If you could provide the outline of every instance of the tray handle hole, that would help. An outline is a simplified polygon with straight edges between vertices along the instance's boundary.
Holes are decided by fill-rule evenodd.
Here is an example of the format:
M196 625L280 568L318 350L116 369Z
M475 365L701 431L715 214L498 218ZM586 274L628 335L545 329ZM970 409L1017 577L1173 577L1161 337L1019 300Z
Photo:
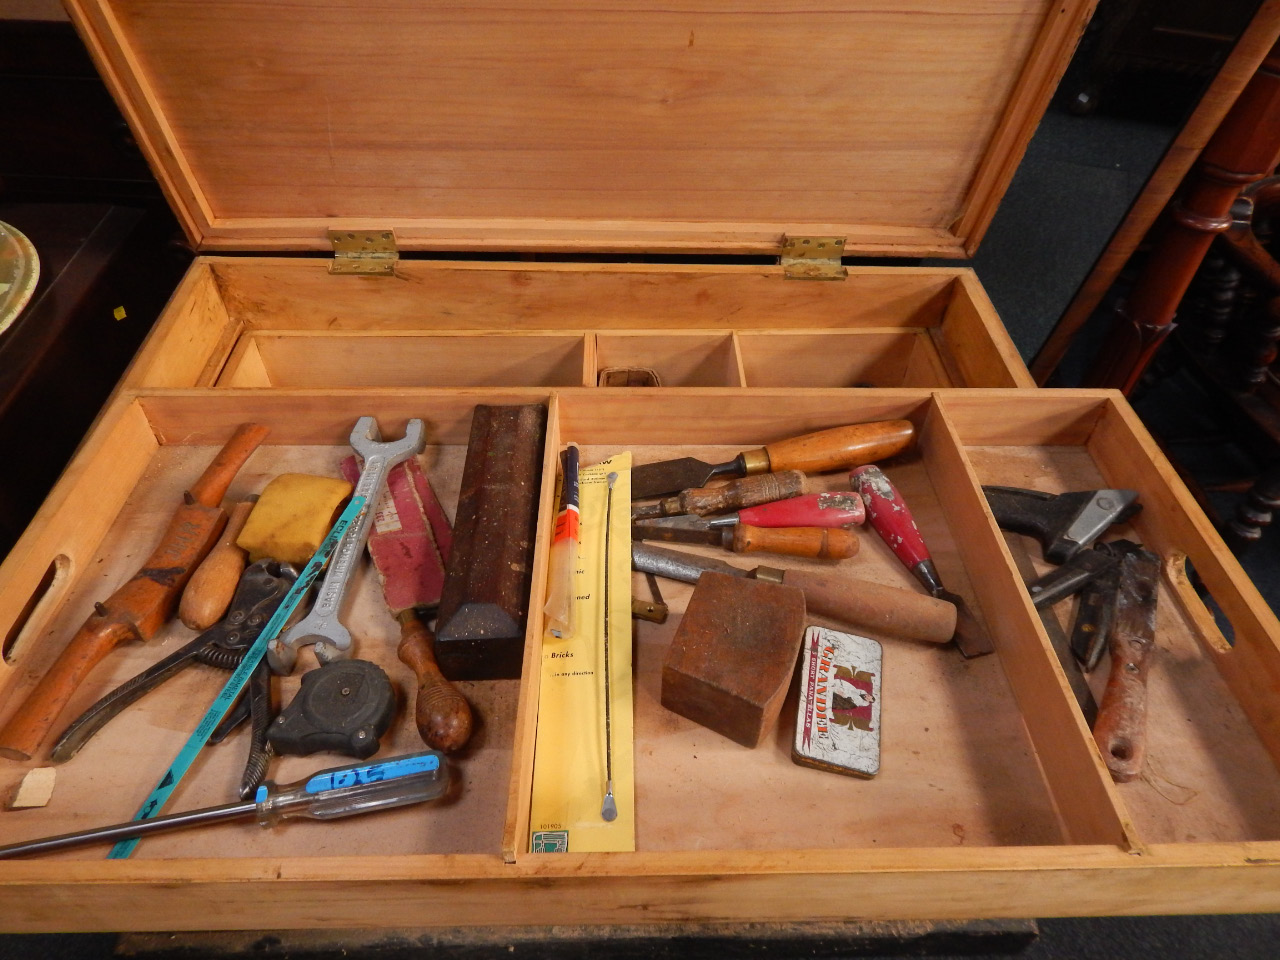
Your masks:
M28 637L42 629L52 611L56 606L66 585L70 583L72 564L66 555L58 554L52 561L4 639L2 653L4 662L13 663L23 648Z
M1235 631L1231 621L1214 598L1212 593L1196 573L1193 562L1184 554L1172 551L1165 560L1165 570L1166 578L1188 618L1193 632L1202 644L1216 654L1230 654L1234 648Z

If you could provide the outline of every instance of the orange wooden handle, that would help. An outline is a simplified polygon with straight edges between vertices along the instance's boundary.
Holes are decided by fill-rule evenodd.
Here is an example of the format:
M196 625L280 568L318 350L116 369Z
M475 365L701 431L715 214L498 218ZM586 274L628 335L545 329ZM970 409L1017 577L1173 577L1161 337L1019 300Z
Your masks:
M730 511L800 495L805 492L807 480L800 471L787 471L780 473L771 473L737 479L721 486L690 489L664 503L664 510L669 502L674 506L668 514L690 513L702 516L712 513Z
M458 750L470 739L473 723L472 711L465 698L440 672L433 653L433 635L413 610L400 612L401 639L398 651L399 659L413 670L418 681L415 719L420 735L427 746L447 752Z
M1140 776L1145 758L1147 685L1150 644L1132 642L1123 637L1112 636L1111 641L1111 668L1093 729L1093 734L1113 779L1119 782L1128 782Z
M247 552L236 545L236 540L258 498L254 497L236 505L233 509L222 536L193 574L184 591L179 606L179 617L186 626L197 631L206 630L219 620L229 607L246 564Z
M37 749L73 693L92 668L122 641L149 639L161 625L173 616L182 589L221 531L227 517L220 508L185 503L178 508L158 546L139 571L91 615L0 733L0 756L27 760Z
M957 612L953 604L915 591L864 581L850 581L828 575L799 570L787 570L784 583L799 587L804 591L809 612L829 617L853 627L889 637L947 644L956 630Z
M851 530L808 527L761 528L738 523L733 529L732 550L736 552L754 552L761 551L793 556L832 560L849 558L857 554L860 545L857 535Z
M818 472L842 469L878 461L899 454L911 443L914 436L914 424L905 420L892 420L844 426L816 432L766 445L764 449L768 456L770 471L799 470L806 472Z
M216 506L220 504L231 482L244 463L269 433L269 428L258 424L248 423L239 426L189 491L195 501L206 506Z

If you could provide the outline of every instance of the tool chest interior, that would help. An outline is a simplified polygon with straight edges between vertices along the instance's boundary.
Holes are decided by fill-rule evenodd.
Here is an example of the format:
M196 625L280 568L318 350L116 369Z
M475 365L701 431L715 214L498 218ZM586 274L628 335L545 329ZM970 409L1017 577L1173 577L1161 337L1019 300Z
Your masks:
M1280 910L1280 627L1124 400L1111 391L1037 391L971 270L847 264L840 280L792 279L783 265L653 262L661 254L783 253L787 236L839 237L848 256L956 256L976 246L1093 5L1088 1L840 2L785 16L754 2L726 11L484 3L446 12L398 1L371 11L336 0L313 5L304 24L283 3L190 5L169 0L72 0L70 11L188 231L203 250L53 492L0 570L2 722L93 609L146 558L180 497L238 425L253 420L271 431L227 491L230 502L285 471L335 475L357 417L373 416L388 439L417 417L427 426L422 466L452 517L476 404L545 404L548 411L522 678L460 683L480 720L447 801L328 824L234 825L149 837L129 861L106 861L95 847L0 863L0 922L7 930L189 929L797 920ZM658 701L662 659L693 588L664 581L670 621L635 624L635 852L528 853L543 621L559 450L574 441L588 464L627 449L639 464L688 455L717 463L747 448L843 424L902 418L916 425L915 445L882 465L909 502L948 587L965 598L997 652L966 661L954 647L884 639L882 770L868 782L801 767L790 759L794 690L776 731L752 751L668 711ZM1137 489L1144 509L1117 530L1161 556L1156 652L1149 681L1149 763L1141 780L1113 783L983 493L983 483L1058 492L1108 486ZM46 807L0 813L0 844L128 819L206 709L219 681L191 670L131 706L60 767ZM404 694L410 678L396 656L397 627L366 568L345 615L361 656L381 664ZM175 621L146 643L118 647L74 694L66 719L193 635ZM178 811L227 801L245 754L237 736L204 751L171 803ZM494 259L393 259L386 276L328 255L330 235L385 231L407 251L486 252ZM769 563L915 589L913 578L868 530L856 557L838 562L767 557ZM662 387L598 387L601 369L651 368ZM269 775L283 782L317 770L316 758L277 758ZM417 732L400 717L382 754L418 749ZM36 759L0 762L0 790L14 788ZM645 254L643 263L590 262L595 253ZM848 475L811 476L811 489L840 489ZM520 261L528 251L558 254L560 262ZM822 49L831 74L803 65Z

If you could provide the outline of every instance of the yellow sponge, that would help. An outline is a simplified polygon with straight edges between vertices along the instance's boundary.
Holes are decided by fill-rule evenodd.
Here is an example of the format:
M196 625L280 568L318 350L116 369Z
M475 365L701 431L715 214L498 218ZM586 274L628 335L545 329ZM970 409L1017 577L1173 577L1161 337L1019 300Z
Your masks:
M260 495L236 541L237 545L248 552L251 563L264 558L270 558L297 565L305 564L314 554L329 531L339 507L352 494L353 486L345 480L301 474L281 474L270 481Z

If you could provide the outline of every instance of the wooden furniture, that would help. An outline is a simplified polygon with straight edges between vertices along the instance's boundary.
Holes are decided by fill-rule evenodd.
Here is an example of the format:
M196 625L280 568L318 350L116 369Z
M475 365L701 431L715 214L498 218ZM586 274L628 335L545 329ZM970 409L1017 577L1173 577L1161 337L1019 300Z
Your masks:
M748 753L659 707L659 665L691 588L663 584L673 617L636 630L636 852L528 854L542 615L532 603L522 679L466 686L481 722L457 802L321 826L191 832L145 841L134 861L105 863L86 851L0 866L0 918L8 930L520 925L964 917L1280 909L1280 725L1272 708L1280 664L1280 627L1123 400L1112 391L1035 391L969 270L851 265L808 252L915 256L971 250L981 236L1092 6L1082 1L835 2L819 14L777 15L775 8L528 6L312 3L304 23L290 5L73 0L70 9L194 243L213 254L198 258L66 473L0 572L5 711L32 685L68 635L156 537L169 506L239 421L252 417L273 431L230 493L251 494L277 472L336 470L355 417L373 414L391 437L413 416L427 421L426 470L452 511L475 404L548 404L533 594L545 591L557 451L573 439L588 463L626 448L641 462L689 454L716 463L744 448L854 421L907 418L919 429L917 454L887 468L919 522L947 588L964 597L998 652L971 662L936 646L886 641L882 772L868 784L794 765L786 736ZM1159 657L1152 670L1151 777L1113 784L979 488L984 482L1066 490L1113 484L1138 489L1145 508L1124 532L1164 556ZM204 708L180 683L135 704L63 768L47 808L0 818L5 841L128 816ZM368 577L348 617L362 653L398 676L392 621ZM182 808L224 798L237 750L212 748L178 794ZM501 251L495 259L296 256L329 248L379 245L386 233L404 250ZM840 575L911 587L899 562L869 537ZM76 693L79 707L155 658L154 648L124 648ZM661 388L596 387L598 369L628 364L660 370ZM1188 558L1235 627L1230 647L1186 579ZM671 253L781 254L783 263L661 262ZM386 753L414 747L412 724L398 725ZM287 779L314 764L285 757L271 773ZM559 261L519 262L510 252L562 251ZM227 256L231 249L293 252L292 256Z
M1280 0L1263 0L1248 26L1165 155L1073 299L1029 366L1037 383L1045 385L1057 369L1080 330L1087 323L1173 195L1234 102L1280 36Z

